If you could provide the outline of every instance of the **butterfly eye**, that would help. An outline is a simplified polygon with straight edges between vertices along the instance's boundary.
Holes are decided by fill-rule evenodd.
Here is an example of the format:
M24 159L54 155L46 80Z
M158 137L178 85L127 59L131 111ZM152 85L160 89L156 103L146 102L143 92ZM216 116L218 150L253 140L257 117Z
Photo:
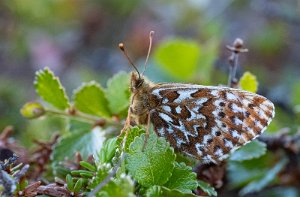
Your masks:
M137 82L136 87L137 88L141 87L144 81L143 79L139 79Z

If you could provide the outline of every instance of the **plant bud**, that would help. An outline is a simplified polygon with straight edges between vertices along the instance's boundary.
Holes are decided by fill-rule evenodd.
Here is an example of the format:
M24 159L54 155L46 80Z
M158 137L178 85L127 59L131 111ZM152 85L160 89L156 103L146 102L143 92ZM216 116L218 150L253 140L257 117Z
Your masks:
M39 103L35 102L29 102L24 105L23 106L20 111L20 113L21 113L23 117L31 119L37 118L43 116L45 114L45 110L43 106Z

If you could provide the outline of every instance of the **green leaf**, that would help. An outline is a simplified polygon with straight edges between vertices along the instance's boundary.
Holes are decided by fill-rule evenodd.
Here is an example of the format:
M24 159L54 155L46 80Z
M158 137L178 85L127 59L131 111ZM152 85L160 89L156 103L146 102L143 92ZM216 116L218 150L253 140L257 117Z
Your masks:
M140 184L145 187L149 187L155 185L162 185L166 183L171 176L175 163L175 157L174 151L166 141L164 138L158 138L156 134L151 133L145 146L144 150L142 150L145 142L145 134L143 134L139 137L136 137L134 141L130 146L127 154L126 161L126 167L130 175Z
M79 162L80 166L81 166L89 170L90 171L95 172L96 171L96 167L95 166L91 164L86 161L81 161Z
M264 57L268 58L273 57L280 53L281 53L282 48L286 47L285 46L284 38L288 36L285 25L284 24L276 23L271 23L266 25L262 28L260 28L260 30L253 32L253 36L251 40L250 39L248 43L250 44L249 48L251 48L253 52L254 51L259 54L263 54Z
M72 176L69 174L66 176L67 189L70 191L74 191L73 190L74 185Z
M186 80L194 75L197 68L197 64L200 56L200 51L201 53L200 47L197 42L189 40L179 39L173 39L162 42L157 48L154 53L154 57L158 64L160 64L164 70L175 77L179 79Z
M292 90L292 101L293 105L300 105L300 81L296 81L293 85Z
M110 197L116 196L119 197L135 197L134 192L134 183L130 178L130 177L125 175L117 179L115 179L111 181L102 188L101 191L98 192L96 196L103 197L101 196Z
M134 141L135 137L137 137L144 133L145 133L145 129L141 127L137 126L130 128L130 131L129 129L128 134L126 140L125 148L125 152L128 152L129 151L129 147L132 142ZM117 143L120 148L122 147L122 145L126 132L124 132L122 136L121 136L117 139Z
M116 153L117 145L116 140L117 142L117 138L115 137L116 138L111 138L104 142L103 146L102 147L99 152L98 157L100 163L107 163L111 162L111 161L115 154Z
M199 58L198 65L200 65L197 69L197 80L201 80L201 84L209 84L210 86L210 82L212 79L211 73L214 67L214 62L218 57L219 45L220 41L215 39L209 39L207 42L201 45L201 48L206 50L201 50L200 56Z
M156 186L153 186L148 189L147 188L146 195L148 197L198 197L192 193L182 193L181 191L177 190L170 190L170 189L163 186L159 186L155 185Z
M175 166L175 167L172 173L172 175L164 186L172 190L172 189L176 189L184 193L191 193L192 191L193 190L197 188L198 184L196 179L196 175L193 171L192 173L192 168L184 163L177 163L176 161Z
M69 118L66 130L71 132L72 133L84 132L88 132L92 130L92 127L90 123L83 122L78 120L70 119Z
M75 176L88 177L93 177L95 173L95 171L93 172L86 170L72 170L71 173L71 175Z
M112 77L112 78L108 80L107 84L106 97L109 102L109 107L112 113L114 114L118 114L128 108L129 104L130 90L129 92L130 82L129 76L128 74L124 72L120 72Z
M92 180L91 178L91 180L88 184L87 188L92 190L97 187L97 185L101 183L109 174L109 173L112 169L111 165L109 164L101 164L97 165L97 170L96 174Z
M230 159L230 160L235 161L251 160L251 159L260 157L266 153L266 144L262 142L255 140L251 142L240 148L231 154Z
M92 81L88 83L84 83L78 88L74 91L73 98L75 107L80 111L89 114L99 116L109 117L110 116L110 112L108 106L108 102L104 94L104 92L103 88L99 84L94 81Z
M74 157L76 152L80 152L84 160L86 160L89 156L97 153L102 146L102 145L105 140L105 131L101 130L101 128L100 127L96 127L91 130L83 130L76 132L74 132L67 136L61 139L56 145L52 154L52 159L56 162L62 161L66 158L73 160Z
M94 177L94 173L93 172L85 171L87 172L82 172L80 173L80 177L87 179L90 179Z
M155 185L147 189L146 193L146 197L161 197L163 196L163 192L162 191L161 186L159 186Z
M256 76L249 72L245 72L241 78L239 82L241 89L251 92L256 93L258 88L258 83L256 77Z
M274 157L270 154L266 154L261 157L249 160L239 161L235 161L229 160L228 163L227 167L229 183L230 183L230 187L236 188L244 186L252 181L257 180L264 176L269 166L269 164L275 162L271 159Z
M81 177L80 180L79 178L75 184L73 191L76 193L78 193L81 189L83 184L83 180Z
M298 189L294 187L278 186L280 187L270 188L266 189L268 190L264 190L260 192L260 196L267 197L299 197L299 195L297 190Z
M70 104L69 105L69 100L65 92L64 88L61 84L59 80L50 69L46 67L45 69L37 71L36 74L35 81L34 83L36 91L40 96L42 98L47 102L54 106L55 107L62 110L69 108Z
M210 196L217 196L217 193L214 188L207 183L203 181L199 180L198 182L198 186L206 193Z
M119 177L111 180L103 186L101 190L97 192L96 196L103 196L108 197L112 196L125 197L129 196L130 197L134 197L133 193L134 191L134 184L130 177L124 174L123 174ZM96 188L109 174L111 170L112 169L110 164L99 164L98 167L96 175L91 181L88 186L88 188L92 190Z
M21 179L19 182L19 186L20 190L19 191L25 190L24 189L28 186L29 186L28 180L25 179Z
M268 170L265 174L260 180L254 181L249 184L240 191L240 194L243 195L254 192L256 192L260 191L273 181L274 181L277 175L283 168L287 163L288 162L287 159L283 159L275 165L272 169Z

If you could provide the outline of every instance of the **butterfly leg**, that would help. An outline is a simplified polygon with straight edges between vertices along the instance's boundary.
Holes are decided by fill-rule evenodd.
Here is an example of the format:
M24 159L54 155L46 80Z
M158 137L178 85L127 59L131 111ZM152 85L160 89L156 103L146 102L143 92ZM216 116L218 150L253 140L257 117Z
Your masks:
M150 121L150 114L148 114L147 119L147 123L145 135L145 139L144 144L142 150L142 152L145 148L147 144L149 136Z
M128 109L128 113L124 126L121 131L118 137L118 138L122 136L125 131L125 135L127 138L128 133L128 129L130 126L131 118L131 114L130 109Z

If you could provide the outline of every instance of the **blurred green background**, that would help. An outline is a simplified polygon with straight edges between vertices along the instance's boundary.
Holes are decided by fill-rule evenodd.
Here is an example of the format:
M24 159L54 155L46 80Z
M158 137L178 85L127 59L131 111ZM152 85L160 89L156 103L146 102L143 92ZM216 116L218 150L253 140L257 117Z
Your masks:
M129 53L135 63L141 67L144 63L149 44L148 35L150 30L155 31L153 49L146 72L146 76L153 81L191 82L212 85L227 84L228 72L228 58L230 54L225 46L230 44L238 37L243 39L250 53L241 55L238 73L238 78L247 70L256 75L259 82L259 88L258 93L267 97L275 103L277 115L268 131L275 132L284 127L288 127L295 131L298 130L300 106L300 70L299 66L300 58L300 1L294 0L283 1L275 0L255 0L249 1L227 0L217 0L213 1L203 0L157 0L149 1L127 0L92 0L88 1L78 0L5 0L0 2L0 129L8 125L14 125L15 133L23 143L29 145L32 138L47 139L55 131L61 129L63 121L56 118L41 121L37 120L28 121L21 117L19 110L24 103L38 98L34 91L33 81L36 70L47 66L59 76L69 95L73 89L77 87L83 82L96 80L105 86L107 79L118 72L124 70L130 72L132 69L118 48L118 42L124 42ZM171 67L174 61L178 63L176 67ZM170 54L166 57L162 57L166 52ZM170 59L173 55L175 60Z

